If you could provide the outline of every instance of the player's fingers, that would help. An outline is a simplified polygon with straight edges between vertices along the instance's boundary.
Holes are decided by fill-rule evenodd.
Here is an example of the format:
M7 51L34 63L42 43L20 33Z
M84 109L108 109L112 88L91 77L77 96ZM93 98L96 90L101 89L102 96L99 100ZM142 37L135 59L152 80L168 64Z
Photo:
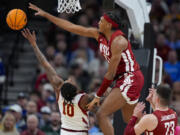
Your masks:
M88 110L91 110L92 108L92 106L90 106L89 105Z
M142 103L140 104L144 106L146 104L144 102L140 102Z
M85 106L87 107L88 108L89 108L91 104L91 102Z
M31 35L31 33L29 29L27 27L26 29L28 34Z
M149 92L149 93L146 99L147 99L151 98L153 93L150 91Z
M142 102L138 103L138 106L141 111L145 106L146 105Z
M30 4L29 3L29 8L33 10L37 10Z
M27 38L24 32L25 31L21 31L22 35L26 38Z
M141 108L143 111L145 107L144 103L141 107Z
M149 92L153 91L152 90L152 88L149 88Z
M140 101L136 106L139 108L140 104Z
M27 27L26 29L28 36L32 37L32 35L29 29Z
M138 102L136 106L136 108L138 108L140 103Z
M40 15L39 11L38 13L37 11L34 15L36 16Z
M150 92L152 95L153 91L154 90L149 90L149 94Z
M37 11L38 9L38 7L31 3L29 3L29 8Z
M143 106L140 106L139 110L141 111L144 110L145 106L141 105Z
M145 107L145 103L143 102L141 102L141 107Z
M152 88L149 88L149 91L154 91L156 89Z
M30 2L29 3L30 6L36 6Z
M152 95L153 93L153 91L151 89L149 92L149 95Z
M145 104L143 103L145 102L140 102L141 105Z
M33 36L29 29L28 28L26 29L29 39L30 40L32 41L33 39L34 41Z
M92 102L88 104L88 110L91 110L93 108L94 104L93 100Z
M26 36L26 39L28 37L27 30L25 28L24 31L23 31Z
M140 102L136 105L141 106L143 105L143 102Z
M151 98L151 96L148 96L146 99L146 101L150 102Z
M88 104L87 108L89 109L87 110L91 110L92 106L91 104Z
M36 40L36 35L34 30L33 32L33 36Z

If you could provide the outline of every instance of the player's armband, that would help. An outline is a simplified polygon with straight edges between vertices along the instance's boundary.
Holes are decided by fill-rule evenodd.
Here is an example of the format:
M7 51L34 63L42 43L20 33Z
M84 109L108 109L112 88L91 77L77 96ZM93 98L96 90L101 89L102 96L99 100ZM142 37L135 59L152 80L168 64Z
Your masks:
M137 120L137 117L133 116L132 115L131 119L128 124L124 132L124 135L136 135L134 128L135 125Z
M113 81L114 80L109 80L105 78L104 79L101 85L96 94L98 97L101 97L107 89L111 84Z

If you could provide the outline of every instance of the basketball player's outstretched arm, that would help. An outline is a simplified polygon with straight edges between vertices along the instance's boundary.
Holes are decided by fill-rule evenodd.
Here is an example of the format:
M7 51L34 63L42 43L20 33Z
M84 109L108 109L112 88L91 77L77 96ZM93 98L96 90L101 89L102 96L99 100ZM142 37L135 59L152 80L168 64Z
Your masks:
M38 11L34 14L37 15L44 17L50 21L55 24L59 27L67 31L83 36L88 37L95 38L97 41L99 34L98 29L96 28L88 28L78 25L72 23L64 19L59 18L52 15L46 12L35 5L30 3L29 4L29 8L33 10Z
M45 70L48 78L54 88L56 96L58 97L59 93L59 89L62 84L64 81L58 76L53 68L49 63L45 57L39 49L36 42L36 36L34 30L32 33L28 30L30 29L25 29L22 31L22 35L29 41L32 46L36 56L39 62L43 67Z

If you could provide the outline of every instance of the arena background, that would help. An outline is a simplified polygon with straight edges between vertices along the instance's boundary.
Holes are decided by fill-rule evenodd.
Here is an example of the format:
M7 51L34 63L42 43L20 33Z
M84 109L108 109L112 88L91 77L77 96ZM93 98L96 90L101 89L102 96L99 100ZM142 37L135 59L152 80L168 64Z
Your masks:
M44 72L38 63L31 47L21 35L19 31L13 31L9 29L5 21L7 13L14 8L18 8L22 9L27 13L28 21L27 27L36 31L38 40L38 45L59 74L66 80L68 74L74 75L78 80L80 87L87 92L93 92L100 84L107 67L107 65L103 59L99 56L97 48L98 48L96 41L91 39L83 38L73 34L65 32L46 20L40 17L34 16L34 12L28 9L28 3L31 2L37 5L41 8L57 16L57 1L46 1L40 0L36 1L32 0L1 0L0 5L0 57L3 61L0 61L0 97L1 117L3 117L3 113L8 110L8 105L19 104L26 110L27 105L30 100L35 100L37 107L37 111L33 112L43 116L44 112L41 110L42 106L48 106L53 111L58 111L54 96L46 78ZM154 59L154 48L157 48L158 55L162 57L164 63L163 70L162 83L168 83L173 89L172 105L177 111L179 116L180 109L177 102L180 100L180 68L179 64L180 54L180 38L179 34L180 30L180 3L175 0L155 0L153 1L149 1L152 5L150 16L151 23L146 23L144 27L144 40L141 42L132 36L129 36L133 47L135 55L145 77L145 83L140 100L144 102L148 92L148 88L152 86L152 79ZM108 10L113 8L117 8L125 14L124 18L128 23L127 27L123 31L128 35L130 35L128 29L132 27L126 11L118 5L115 5L112 0L110 4L105 1L99 0L93 0L89 1L81 0L82 10L74 15L70 14L61 14L58 16L67 19L77 24L80 24L86 26L97 26L98 21L104 10ZM120 115L120 110L114 114L114 124L116 135L122 134L125 126ZM157 62L155 70L155 83L157 83L159 72L159 63ZM95 120L91 124L92 127L98 127L93 113L91 116ZM150 112L150 105L147 102L146 112ZM173 61L174 61L171 67L167 65ZM96 134L102 134L98 130ZM21 114L23 119L25 114ZM171 69L175 69L177 71L172 71ZM46 112L49 116L52 114ZM177 73L176 77L172 76Z

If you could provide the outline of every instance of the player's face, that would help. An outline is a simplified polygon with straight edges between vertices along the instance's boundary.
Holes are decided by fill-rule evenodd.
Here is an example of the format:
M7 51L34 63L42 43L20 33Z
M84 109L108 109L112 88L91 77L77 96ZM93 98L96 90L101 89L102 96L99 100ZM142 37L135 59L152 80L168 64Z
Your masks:
M99 31L103 33L104 33L109 25L109 23L105 20L103 16L100 18L99 24L98 22L99 27Z

